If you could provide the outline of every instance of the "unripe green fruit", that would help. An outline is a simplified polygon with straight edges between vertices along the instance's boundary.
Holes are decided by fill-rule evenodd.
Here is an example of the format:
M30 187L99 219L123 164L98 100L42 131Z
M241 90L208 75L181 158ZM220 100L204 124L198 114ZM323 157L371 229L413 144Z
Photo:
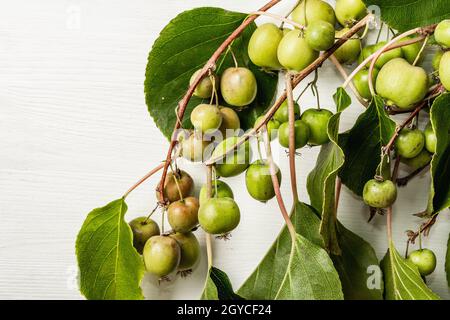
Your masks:
M432 159L432 154L426 150L424 148L419 155L413 158L409 159L405 158L401 158L401 162L408 166L409 167L413 170L417 170L418 169L423 168L428 165L431 161Z
M272 119L267 122L267 129L270 139L273 140L276 136L277 130L279 129L280 125L280 123L276 120ZM264 115L257 118L254 125L254 128L257 128L261 123L264 119Z
M196 198L192 197L188 197L186 198L175 202L170 204L168 208L167 215L169 223L172 228L175 232L180 232L184 233L189 232L198 224L198 218L199 202Z
M146 270L150 273L161 278L170 274L177 269L180 261L181 255L180 247L175 239L167 236L154 236L147 241L144 248L143 253L144 262Z
M158 224L154 221L145 217L139 217L129 222L129 224L133 234L133 245L138 253L142 254L144 246L148 239L152 237L160 234L160 230Z
M219 81L218 80L218 76L214 75L212 77L208 76L205 76L200 82L197 86L194 92L194 96L196 96L203 99L206 99L211 97L213 93L213 83L212 79L214 79L215 85L215 89L218 90ZM190 81L190 85L192 85L199 74L202 70L200 69L195 72L191 77Z
M425 137L422 131L415 129L410 129L404 128L399 134L395 143L395 147L397 154L404 158L410 159L415 157L419 155L423 149L425 145Z
M391 106L394 105L401 109L408 110L412 108L417 103L423 100L427 93L428 89L428 76L426 72L423 68L413 66L405 60L401 58L397 58L386 63L380 71L377 78L376 85L376 92L382 97L387 100L386 103Z
M302 1L295 9L292 13L292 20L304 26L308 25L313 22L318 21L324 21L328 22L334 26L335 24L335 15L333 7L329 4L323 1L319 0L309 0L305 1ZM306 12L305 9L305 3L306 5ZM306 20L305 17L305 11L306 13Z
M230 186L224 182L219 180L215 180L213 183L212 187L212 191L211 198L230 198L234 199L234 195ZM205 185L201 188L199 197L200 205L201 207L208 200L207 193L207 186Z
M434 272L437 264L436 257L433 251L426 249L418 250L409 253L408 260L416 266L421 276L427 276Z
M230 68L226 69L222 75L221 80L221 91L223 99L231 106L239 107L243 107L247 106L253 102L256 97L257 93L257 83L256 79L254 75L250 70L246 68L239 67L237 68Z
M199 216L199 221L202 228L208 233L216 235L225 234L235 229L238 225L240 221L240 212L239 208L234 200L230 198L211 198L200 207Z
M285 100L274 114L273 119L277 121L281 124L289 121L289 109L287 100ZM294 111L295 117L297 120L300 116L300 107L299 105L296 101L294 104Z
M429 122L425 129L424 133L425 139L425 148L431 153L435 153L436 151L437 142L437 138L432 126Z
M416 42L418 43L411 44L407 46L401 47L401 50L404 58L412 65L415 61L423 45L423 42ZM414 39L414 37L407 37L399 41L402 42L408 41ZM420 58L419 56L418 64L420 64L421 63L423 59L423 55L422 54Z
M375 64L375 66L379 69L380 69L388 62L396 58L402 58L403 56L402 49L400 48L395 48L397 49L390 50L380 55ZM375 52L383 48L387 43L386 41L382 41L375 45L374 49L374 53Z
M397 189L395 185L391 180L380 181L373 179L367 182L364 187L363 192L363 199L365 203L371 207L376 208L386 208L392 205L395 201L397 197Z
M306 30L305 38L310 48L317 51L324 51L330 49L334 45L335 41L335 30L333 25L328 22L319 20L320 21L315 21L309 24Z
M436 41L445 49L450 48L450 20L448 19L440 22L437 27L434 34L435 38Z
M201 137L197 137L196 134L192 134L189 138L185 139L181 142L182 152L182 156L186 159L193 162L198 162L203 161L209 158L209 156L207 153L207 149L211 142L206 140Z
M450 91L450 51L446 51L443 55L440 62L439 75L441 81L443 86L444 86L447 91Z
M194 108L191 114L190 118L193 125L196 130L203 133L211 133L217 130L220 126L222 122L222 117L219 109L216 105L204 104L200 104Z
M438 50L434 55L432 61L432 66L434 70L435 71L439 71L440 65L441 60L443 55L444 55L444 51L440 50Z
M253 198L259 201L265 202L273 198L275 195L269 163L265 159L264 161L258 160L249 166L246 172L246 186L249 193ZM278 180L280 184L282 178L280 169L274 164Z
M310 129L308 125L305 121L300 120L296 120L294 124L295 132L295 149L301 148L305 146L310 138ZM285 122L280 126L278 134L279 134L279 144L286 148L289 148L289 122Z
M335 9L336 17L339 23L343 26L351 26L356 22L364 17L367 13L367 9L364 3L360 0L337 0Z
M292 31L292 29L285 27L282 29L283 35L284 36L291 31Z
M351 39L345 42L334 54L337 59L340 63L351 64L358 60L361 50L361 41L355 34ZM350 30L347 28L345 28L336 32L336 38L340 38L346 34Z
M249 165L251 156L250 146L248 141L238 147L237 150L228 154L222 159L216 163L215 168L218 175L222 177L230 177L238 175L246 170ZM230 137L220 143L213 152L212 158L218 157L223 155L238 142L239 138L237 137Z
M360 95L364 98L370 100L372 97L372 95L369 88L369 69L363 69L356 74L353 80L355 87ZM374 69L373 71L372 80L373 78L373 83L376 83L376 79L378 75L378 69Z
M238 114L232 109L228 107L219 107L222 118L222 122L220 128L218 129L222 132L223 138L227 137L227 130L232 130L234 136L234 131L240 129L240 120Z
M376 47L375 45L368 45L364 47L363 47L358 58L358 63L360 64L362 63L374 53L375 53ZM370 67L370 63L371 62L367 63L366 67Z
M181 170L177 170L176 177L173 172L169 172L166 177L165 181L163 195L164 193L164 201L171 203L180 200L180 195L175 181L175 177L177 178L178 185L181 191L183 198L188 197L192 192L194 188L194 183L192 177L186 172ZM159 193L157 193L157 197L159 200Z
M249 41L248 52L250 58L253 63L258 66L273 69L280 69L281 65L278 60L277 53L278 45L281 40L283 36L283 31L279 27L272 23L265 23L267 24L260 25L254 32L252 36Z
M292 30L284 36L279 45L278 50L278 58L282 66L289 70L297 71L301 71L311 64L315 60L319 57L319 52L311 48L303 36L301 30Z
M312 145L323 145L329 141L328 130L328 123L333 114L331 111L324 109L308 109L302 114L301 120L305 122L309 126L310 132L308 143Z
M193 268L199 260L200 256L200 246L199 242L193 233L191 232L185 234L181 233L176 233L169 236L174 239L175 239L180 247L181 258L179 263L178 270L183 271L189 270Z

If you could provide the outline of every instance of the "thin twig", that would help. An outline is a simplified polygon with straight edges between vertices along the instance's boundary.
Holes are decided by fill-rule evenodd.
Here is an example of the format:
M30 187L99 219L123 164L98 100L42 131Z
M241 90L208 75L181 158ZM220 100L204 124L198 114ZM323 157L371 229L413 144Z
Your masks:
M123 196L124 199L134 190L149 178L160 170L164 167L164 163L162 163L153 169L143 177L130 188Z
M348 75L346 71L341 64L333 54L330 58L331 61L344 79L346 81L348 77ZM369 103L361 96L354 85L353 81L350 81L349 84L350 88L359 102L365 107L368 107Z
M268 132L268 130L265 130L265 138L264 138L268 163L269 163L270 172L275 193L278 204L283 217L290 233L292 241L292 243L295 243L297 235L295 228L291 220L286 208L282 197L279 183L275 166L274 164L271 150L270 139Z
M263 11L258 11L250 13L250 15L262 15L270 17L276 19L285 23L291 24L293 26L301 30L304 30L306 27L292 20L282 16L275 14Z
M290 171L291 185L294 203L297 203L298 199L298 195L296 175L296 166L295 162L296 158L295 137L296 136L295 131L295 111L293 95L293 91L291 77L292 75L288 72L285 77L288 106L289 136L289 157Z
M365 59L360 65L356 67L352 73L348 76L347 80L343 83L343 88L346 88L350 83L358 72L365 68L366 68L367 64L375 57L376 53L377 52L375 52ZM385 52L389 51L406 46L419 42L420 42L426 37L416 37L416 38L398 43L395 44L388 47L385 51Z

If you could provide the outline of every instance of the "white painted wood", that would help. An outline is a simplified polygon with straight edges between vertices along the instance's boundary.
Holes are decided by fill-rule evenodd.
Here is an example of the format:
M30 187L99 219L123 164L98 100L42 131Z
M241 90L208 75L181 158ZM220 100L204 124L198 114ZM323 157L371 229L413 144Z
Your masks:
M243 1L171 0L159 1L137 0L73 0L11 1L1 0L0 23L0 299L81 299L76 284L75 237L87 213L92 209L121 196L126 189L163 158L168 144L149 117L144 100L143 87L147 53L159 32L170 19L183 10L204 5L222 6L232 10L249 12L263 4L265 0ZM241 176L229 180L242 210L242 222L229 242L214 241L215 264L228 273L235 287L239 286L260 260L283 224L274 201L264 205L249 199ZM338 216L346 226L373 244L379 257L383 256L386 250L385 221L378 216L373 224L367 224L367 209L345 189ZM404 250L405 230L417 227L419 220L410 215L425 208L429 178L421 177L400 193L394 216L394 235L399 250ZM193 277L157 287L148 277L144 281L145 293L150 298L197 298L201 291L206 270L204 257ZM428 279L432 288L444 298L450 297L444 276L443 261L450 223L449 217L445 212L424 244L438 253L438 271ZM155 177L129 197L130 218L147 213L154 204ZM327 62L321 72L320 88L324 107L333 107L332 94L341 81L331 65ZM307 201L305 186L306 175L314 165L318 150L304 150L298 160L301 199ZM349 128L362 109L356 103L344 117L342 129ZM199 166L185 165L200 184L204 174ZM287 182L287 159L279 151L279 161ZM284 1L273 12L284 12L296 1ZM309 95L304 100L303 107L314 106L314 98ZM288 184L284 183L283 188L287 204L291 203Z

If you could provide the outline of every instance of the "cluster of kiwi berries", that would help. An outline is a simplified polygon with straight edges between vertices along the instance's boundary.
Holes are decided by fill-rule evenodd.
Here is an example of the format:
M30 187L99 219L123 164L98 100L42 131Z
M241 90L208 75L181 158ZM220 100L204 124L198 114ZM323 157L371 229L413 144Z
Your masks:
M423 68L415 66L421 60L417 58L423 44L416 43L404 47L392 50L382 54L376 64L374 75L374 81L376 81L376 92L385 99L387 104L401 110L409 110L424 99L432 82ZM430 121L423 132L414 126L400 130L395 145L395 150L402 162L414 170L423 168L430 163L435 152L437 139ZM444 20L438 24L434 35L436 41L440 47L433 57L432 65L436 75L446 90L450 91L450 31L450 20ZM363 194L364 202L373 208L382 209L393 205L397 197L397 187L392 181L378 177L367 182L364 188ZM417 266L421 275L426 276L432 273L436 267L436 257L433 251L426 249L420 249L409 253L408 260ZM362 96L368 99L371 97L368 85L368 69L361 71L359 77L355 78L355 85ZM364 48L361 53L360 62L386 44L370 46Z

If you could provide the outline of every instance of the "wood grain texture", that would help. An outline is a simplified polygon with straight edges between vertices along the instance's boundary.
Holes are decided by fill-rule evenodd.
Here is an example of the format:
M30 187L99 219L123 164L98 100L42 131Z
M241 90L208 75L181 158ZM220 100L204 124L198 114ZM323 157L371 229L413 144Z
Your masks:
M0 299L81 299L76 280L75 237L87 213L93 208L102 206L121 195L139 178L163 159L168 143L151 120L144 102L143 83L148 52L162 27L178 13L186 9L206 5L223 6L229 9L249 12L262 5L266 0L242 1L173 0L159 1L90 0L66 1L54 0L32 1L20 0L12 1L0 0L3 9L0 15ZM253 270L279 232L283 222L274 200L265 205L252 201L245 190L244 176L226 180L233 187L242 212L242 222L229 242L214 241L215 264L229 275L234 286L238 287ZM374 245L380 259L387 249L384 218L378 216L371 225L366 223L368 212L361 202L344 189L339 214L344 225ZM420 219L410 216L426 207L429 178L422 175L407 188L400 190L393 223L396 244L399 250L404 250L405 230L417 227ZM199 298L206 272L206 260L204 256L193 277L157 287L153 278L144 277L144 291L148 298ZM444 298L450 298L444 274L444 259L450 221L449 214L443 214L424 244L436 251L439 260L437 271L428 280L432 288ZM158 177L154 177L129 197L129 219L147 213L155 204L154 188ZM332 93L342 81L329 62L319 72L323 107L333 108ZM313 168L318 149L305 149L297 160L301 200L307 201L305 185L307 173ZM343 116L341 128L348 129L362 109L355 103ZM275 158L288 178L288 162L284 152L274 143ZM194 177L200 186L205 174L199 165L182 164ZM285 1L273 11L279 13L286 11L295 1ZM292 203L289 185L281 186L287 203ZM314 107L314 98L308 93L302 107ZM197 232L203 245L202 232Z

